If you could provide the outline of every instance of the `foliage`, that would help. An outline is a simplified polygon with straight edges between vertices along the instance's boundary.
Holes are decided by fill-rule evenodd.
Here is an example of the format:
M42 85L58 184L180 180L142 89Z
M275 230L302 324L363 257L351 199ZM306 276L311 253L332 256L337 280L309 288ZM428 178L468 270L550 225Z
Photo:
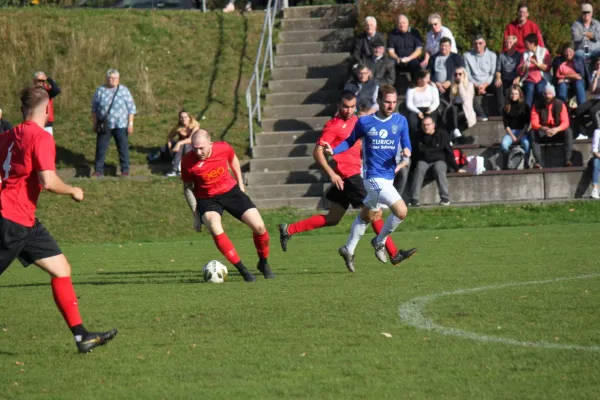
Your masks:
M502 46L503 33L507 24L516 18L517 5L523 1L513 0L509 1L495 0L430 0L400 1L390 2L386 0L365 0L360 2L359 18L361 22L368 14L376 17L381 31L387 32L394 28L394 17L403 12L408 16L412 26L417 27L423 35L428 31L427 18L430 14L438 12L442 17L443 24L451 30L456 39L458 48L465 51L471 48L471 38L473 34L481 32L486 37L488 46L493 50L500 51ZM530 18L540 26L545 43L554 55L562 44L571 40L570 33L570 26L580 15L579 0L532 0L527 2L529 9Z

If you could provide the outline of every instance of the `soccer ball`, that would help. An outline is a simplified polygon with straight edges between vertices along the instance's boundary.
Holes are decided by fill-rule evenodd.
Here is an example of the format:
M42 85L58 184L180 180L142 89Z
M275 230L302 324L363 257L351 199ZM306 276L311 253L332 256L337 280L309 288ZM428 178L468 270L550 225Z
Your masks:
M227 277L228 271L225 265L220 262L216 260L212 260L206 264L203 268L203 277L206 282L217 283L222 283Z

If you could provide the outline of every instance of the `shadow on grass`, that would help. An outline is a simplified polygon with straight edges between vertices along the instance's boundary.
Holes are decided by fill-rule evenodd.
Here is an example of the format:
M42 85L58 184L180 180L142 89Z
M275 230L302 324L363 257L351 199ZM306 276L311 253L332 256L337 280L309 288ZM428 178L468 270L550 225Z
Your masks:
M206 98L205 105L198 115L196 120L201 121L203 116L205 115L211 105L213 101L215 101L213 93L216 80L218 74L222 56L223 52L224 40L224 26L223 17L221 13L216 13L219 26L219 35L218 40L217 51L213 60L213 66L210 80L208 93Z
M83 154L74 152L73 151L62 146L56 146L56 159L65 164L72 167L89 167L93 164L93 160L88 160Z

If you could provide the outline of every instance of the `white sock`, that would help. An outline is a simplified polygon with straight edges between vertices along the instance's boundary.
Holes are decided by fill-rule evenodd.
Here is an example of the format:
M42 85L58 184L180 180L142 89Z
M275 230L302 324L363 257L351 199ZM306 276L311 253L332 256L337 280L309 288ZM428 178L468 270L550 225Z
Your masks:
M454 129L453 134L453 138L461 137L462 136L461 132L457 129Z
M364 221L360 218L360 213L353 222L350 234L346 246L347 250L348 248L349 253L353 255L356 247L360 239L364 234L368 226L368 223Z
M381 231L378 235L376 241L379 243L384 243L389 235L396 230L396 228L404 221L394 216L396 215L390 214L386 219Z

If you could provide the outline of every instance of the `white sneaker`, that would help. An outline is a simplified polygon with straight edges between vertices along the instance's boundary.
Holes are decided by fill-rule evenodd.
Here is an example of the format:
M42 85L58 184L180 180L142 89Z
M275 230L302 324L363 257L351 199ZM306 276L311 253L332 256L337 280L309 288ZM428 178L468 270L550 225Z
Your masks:
M577 136L576 140L584 140L588 139L588 136L583 134L584 133L579 133L578 138Z
M225 13L227 13L235 11L235 7L233 3L228 3L226 7L221 10Z
M448 206L450 205L450 201L445 201L441 200L439 204L442 206Z
M173 171L169 171L166 175L168 177L175 177L179 175L179 171L177 171L171 170Z
M598 190L599 189L595 188L592 190L591 197L594 199L600 199L600 195Z
M453 134L453 138L457 138L462 136L462 135L459 129L454 129Z

